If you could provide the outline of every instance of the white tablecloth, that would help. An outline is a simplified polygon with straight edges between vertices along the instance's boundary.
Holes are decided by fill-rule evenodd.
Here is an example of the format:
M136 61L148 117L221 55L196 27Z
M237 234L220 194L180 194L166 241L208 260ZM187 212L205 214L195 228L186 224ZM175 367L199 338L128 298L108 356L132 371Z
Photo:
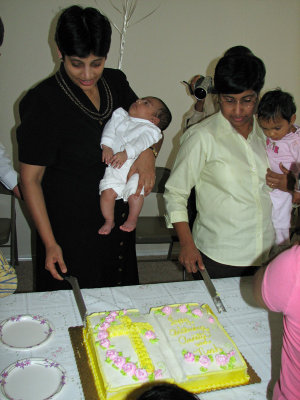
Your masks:
M84 299L89 313L97 311L108 311L126 308L137 308L144 313L149 312L150 307L176 303L191 302L207 303L217 315L220 321L248 361L262 379L262 383L202 394L198 397L204 400L250 400L271 399L268 393L268 386L272 387L279 374L282 330L282 315L270 313L255 306L252 294L252 277L232 278L213 280L216 288L228 312L218 314L213 302L206 289L203 281L192 281L124 287L92 289L82 289ZM54 326L54 332L46 342L31 350L16 350L8 348L0 342L0 371L20 359L34 357L48 358L61 364L65 369L67 374L66 383L62 390L54 399L61 400L84 400L84 397L68 332L68 327L82 325L81 320L72 291L51 292L16 294L0 299L0 321L13 316L23 314L41 315L48 319Z

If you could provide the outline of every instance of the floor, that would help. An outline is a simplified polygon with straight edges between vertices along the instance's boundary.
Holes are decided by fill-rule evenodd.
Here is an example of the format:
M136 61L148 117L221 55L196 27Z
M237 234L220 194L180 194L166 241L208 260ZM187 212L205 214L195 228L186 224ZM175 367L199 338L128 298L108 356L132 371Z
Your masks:
M165 261L162 259L158 261L147 261L147 257L138 257L138 266L140 282L142 284L151 283L168 282L172 282L179 281L183 280L183 271L178 261ZM20 265L15 267L18 279L18 284L17 293L32 292L33 290L33 269L31 261L20 261ZM187 275L186 278L188 280L193 279L192 277Z

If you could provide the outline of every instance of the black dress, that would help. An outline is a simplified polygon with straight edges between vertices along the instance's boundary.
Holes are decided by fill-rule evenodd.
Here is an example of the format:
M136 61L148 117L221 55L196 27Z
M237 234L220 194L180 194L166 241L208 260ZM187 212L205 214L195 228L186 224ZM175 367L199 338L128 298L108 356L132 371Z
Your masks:
M81 104L80 108L59 84L55 76L50 77L28 92L20 104L21 123L17 131L20 161L28 164L46 166L42 184L47 210L56 241L62 248L64 260L70 274L78 278L80 287L85 288L138 284L138 277L135 247L135 231L130 233L124 232L118 228L126 220L128 213L128 205L121 200L116 202L115 213L115 226L110 235L99 235L98 230L104 222L99 205L99 183L104 174L105 165L101 160L100 138L105 124L115 109L122 107L127 110L137 97L130 87L124 74L120 70L104 69L103 76L98 82L101 104L102 123L90 117L84 110L98 111L79 87L69 79L62 64L60 70L60 76ZM37 237L37 279L36 283L38 291L69 289L69 285L64 281L55 280L45 268L45 250L40 238Z

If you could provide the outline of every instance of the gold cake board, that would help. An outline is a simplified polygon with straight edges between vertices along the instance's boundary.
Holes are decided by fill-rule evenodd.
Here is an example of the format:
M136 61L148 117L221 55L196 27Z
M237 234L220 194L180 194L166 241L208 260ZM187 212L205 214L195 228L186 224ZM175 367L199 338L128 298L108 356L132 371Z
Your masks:
M83 336L83 326L79 326L75 327L71 327L68 329L76 361L77 367L79 373L82 386L84 394L86 400L99 400L99 399L91 370L89 366L89 362L87 353L84 345ZM253 368L243 356L247 365L248 371L248 375L251 377L247 385L261 382L261 378L257 374Z

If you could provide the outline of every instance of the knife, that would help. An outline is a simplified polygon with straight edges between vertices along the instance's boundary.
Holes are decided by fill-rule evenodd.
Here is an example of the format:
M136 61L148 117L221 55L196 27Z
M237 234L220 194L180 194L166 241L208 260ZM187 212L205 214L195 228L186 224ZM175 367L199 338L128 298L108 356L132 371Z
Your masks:
M220 313L223 312L221 311L226 312L226 310L219 296L213 283L212 282L210 277L206 269L203 270L199 268L199 270L201 274L207 289L210 295L211 296L216 307L218 312Z
M62 277L71 285L76 302L79 311L84 327L86 326L87 309L79 286L78 280L76 277L66 274L59 272Z

